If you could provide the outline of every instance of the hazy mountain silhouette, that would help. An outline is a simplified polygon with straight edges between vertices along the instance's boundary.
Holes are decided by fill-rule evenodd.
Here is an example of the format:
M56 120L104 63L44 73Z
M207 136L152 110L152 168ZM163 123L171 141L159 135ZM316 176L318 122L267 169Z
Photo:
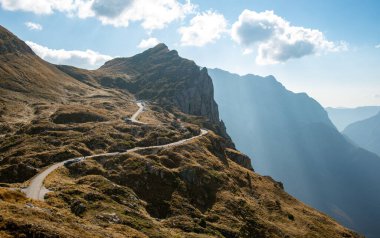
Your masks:
M360 121L351 124L344 129L343 134L347 136L354 142L361 147L377 154L380 155L380 112L374 116L370 118Z
M378 224L380 217L380 191L379 180L380 158L374 154L355 146L339 133L330 121L326 112L317 102L303 93L296 94L289 91L272 76L264 77L252 75L241 76L217 69L208 71L215 85L215 98L219 106L221 119L225 122L228 132L238 148L253 158L253 166L259 173L267 174L284 183L286 191L307 203L327 213L346 225L363 233L370 237L379 237L380 231Z
M375 115L379 112L380 112L380 106L364 106L366 107L348 108L335 108L329 107L325 109L328 113L329 117L339 131L343 131L349 124L369 118Z

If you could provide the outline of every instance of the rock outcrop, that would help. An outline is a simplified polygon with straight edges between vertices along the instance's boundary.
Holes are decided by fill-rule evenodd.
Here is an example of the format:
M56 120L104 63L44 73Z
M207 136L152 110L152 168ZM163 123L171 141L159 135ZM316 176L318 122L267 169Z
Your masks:
M246 155L241 153L241 152L228 148L225 151L226 155L229 159L242 166L252 171L254 171L254 170L251 163L251 159Z

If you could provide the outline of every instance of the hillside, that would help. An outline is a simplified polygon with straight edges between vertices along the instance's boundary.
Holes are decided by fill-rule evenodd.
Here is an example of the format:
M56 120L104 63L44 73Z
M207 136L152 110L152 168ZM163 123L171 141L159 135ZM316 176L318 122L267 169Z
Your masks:
M66 66L56 66L48 64L30 52L8 52L0 57L13 57L12 61L2 61L2 68L15 68L27 56L30 65L41 64L41 77L35 74L39 69L23 68L6 77L0 76L5 85L17 80L22 83L27 82L32 90L25 92L2 87L7 94L0 94L2 104L7 110L7 119L2 121L2 131L0 147L0 237L171 237L360 237L359 235L338 224L334 220L296 200L284 191L281 183L253 171L247 156L234 149L230 140L217 130L201 134L201 127L221 128L216 104L212 96L213 88L206 70L192 67L196 64L185 60L179 65L168 65L163 58L155 65L147 59L138 62L135 69L129 68L127 74L116 70L104 69L89 71ZM212 95L203 95L201 102L192 102L191 94L186 96L190 107L189 111L179 105L172 88L146 81L146 88L153 84L159 93L148 97L137 88L121 87L118 83L131 83L137 85L149 75L143 74L139 79L140 64L150 66L149 74L156 74L155 68L160 68L159 72L189 72L196 78L183 75L170 77L168 84L178 83L181 90L193 89L202 79L209 88L203 89ZM72 161L47 174L44 185L49 190L43 201L30 199L23 193L33 177L56 163L80 157L84 159ZM31 109L26 120L18 120L27 112L12 113L10 107L15 104ZM145 99L142 112L135 121L129 119L139 110L136 98ZM8 34L0 40L24 44L18 38ZM43 73L47 67L57 78L45 78ZM62 89L71 84L75 86L72 91ZM45 91L51 93L51 98L43 97ZM173 144L169 148L162 145ZM207 109L198 111L198 107Z
M355 122L370 118L370 117L375 116L379 111L380 113L380 107L378 106L365 106L367 107L347 108L333 108L329 107L325 109L328 113L331 120L337 128L339 131L343 131L347 126Z
M219 106L220 114L237 148L253 158L253 166L258 173L272 176L276 179L284 183L285 190L302 201L328 214L347 226L363 233L368 237L377 237L380 232L376 221L380 219L380 210L376 205L380 197L380 187L378 183L380 176L377 171L380 167L380 158L373 154L352 144L341 135L330 121L327 114L317 102L305 94L296 94L289 91L271 76L263 77L251 75L241 76L220 70L209 70L215 86L215 98ZM361 200L365 196L365 203Z
M349 125L344 129L342 133L352 140L355 143L359 146L372 152L380 156L380 112L374 116L364 120L353 123Z
M55 103L62 104L71 99L98 93L96 89L88 87L59 70L54 66L40 59L24 42L20 40L7 30L0 26L0 102L0 134L12 132L23 123L31 123L38 115L38 108L48 105L53 108Z

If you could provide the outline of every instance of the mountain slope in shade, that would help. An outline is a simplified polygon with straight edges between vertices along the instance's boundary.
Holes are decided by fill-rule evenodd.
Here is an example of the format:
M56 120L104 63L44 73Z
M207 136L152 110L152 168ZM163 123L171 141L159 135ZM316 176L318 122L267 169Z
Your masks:
M377 154L380 156L380 112L378 114L370 118L350 124L343 130L343 134L347 136L354 142L361 147Z
M258 173L267 174L284 183L286 191L312 206L325 212L344 224L354 229L364 233L369 237L378 237L380 233L377 221L380 220L380 208L378 204L380 197L380 175L378 171L380 167L380 158L376 155L355 146L345 139L336 129L321 106L314 100L305 94L295 94L287 90L271 76L263 77L252 75L241 76L217 69L209 71L215 86L215 98L219 106L221 118L226 124L229 133L239 149L253 158L253 166Z
M325 109L329 115L330 118L339 131L343 131L349 124L369 118L376 115L380 110L380 106L365 106L367 107L347 108L333 108L329 107Z

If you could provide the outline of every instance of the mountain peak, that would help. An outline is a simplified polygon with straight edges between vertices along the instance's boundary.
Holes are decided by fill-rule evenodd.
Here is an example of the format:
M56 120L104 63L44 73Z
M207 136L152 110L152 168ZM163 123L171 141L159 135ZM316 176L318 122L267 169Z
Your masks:
M169 49L167 45L163 43L160 43L158 44L151 49L156 49L169 51Z
M166 44L162 43L160 43L155 46L146 50L140 54L144 55L163 55L168 53L171 52Z
M174 50L169 50L168 46L164 43L160 43L155 46L144 51L143 52L131 57L122 57L116 58L106 62L103 66L100 67L100 69L105 70L107 70L115 72L122 72L126 74L125 69L131 62L131 61L136 63L137 62L145 63L149 59L155 59L163 62L163 58L170 58L173 56L178 56L178 52Z
M22 53L33 54L34 56L34 53L28 45L6 29L2 26L0 24L0 54L15 53Z

